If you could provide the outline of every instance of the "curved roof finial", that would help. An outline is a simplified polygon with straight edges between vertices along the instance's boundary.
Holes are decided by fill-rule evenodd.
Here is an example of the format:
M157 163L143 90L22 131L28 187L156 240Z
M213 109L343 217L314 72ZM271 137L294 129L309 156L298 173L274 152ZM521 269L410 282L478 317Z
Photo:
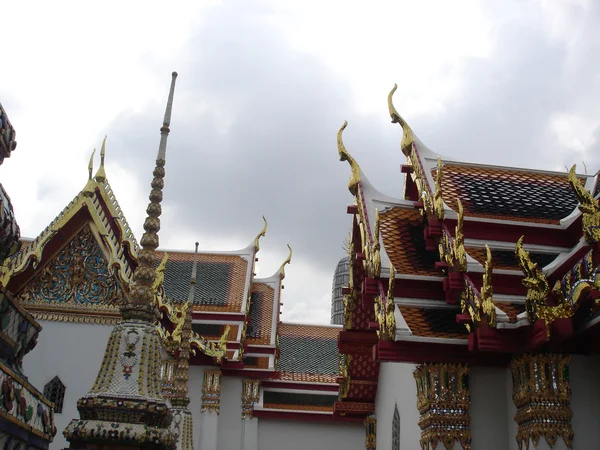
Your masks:
M411 129L404 119L400 115L397 111L393 104L393 96L398 87L395 83L393 88L390 92L388 96L388 107L391 118L393 123L399 123L403 130L403 137L401 143L401 150L405 156L409 156L411 152L413 142L414 142L413 134Z
M286 265L291 263L292 253L292 249L291 247L288 243L287 245L289 252L288 256L281 265L279 271L280 275L280 279L284 280L285 276L285 267Z
M93 165L93 161L96 149L94 149L90 157L89 163L88 166L88 181L82 192L84 195L89 197L93 194L95 185L93 180L92 177Z
M100 166L94 177L95 180L99 182L103 182L106 180L106 176L104 167L105 155L105 146L107 137L106 134L103 140L100 155L101 159Z
M160 228L161 203L163 196L162 190L164 186L166 147L174 93L175 81L178 73L173 72L170 90L163 125L160 130L161 138L155 168L153 172L154 177L151 183L152 188L149 197L150 202L146 210L147 214L144 224L144 233L140 242L142 248L138 257L138 266L135 270L133 277L133 283L130 289L131 295L131 301L121 309L125 320L136 319L153 322L155 314L155 309L153 305L154 292L152 288L156 274L154 269L155 251L159 244L158 232Z
M255 252L258 252L260 248L259 242L260 238L265 236L268 224L266 219L263 215L262 218L264 222L264 226L255 238L254 240L254 244Z
M348 188L350 192L354 195L356 195L361 172L360 168L358 164L355 160L349 153L344 145L342 136L344 131L348 124L345 120L344 123L337 133L337 143L339 156L341 161L347 161L351 168L351 176L348 184Z

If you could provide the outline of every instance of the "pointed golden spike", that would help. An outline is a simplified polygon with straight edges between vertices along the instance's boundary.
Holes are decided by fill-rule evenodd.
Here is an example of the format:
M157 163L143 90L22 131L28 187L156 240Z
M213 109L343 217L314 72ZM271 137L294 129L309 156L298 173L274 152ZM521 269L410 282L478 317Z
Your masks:
M399 123L403 130L403 137L401 143L401 149L404 155L408 157L411 153L412 147L414 140L412 130L406 122L400 115L397 111L393 103L393 96L398 87L395 83L393 88L390 92L388 96L388 107L391 118L393 123Z
M94 149L90 157L89 163L88 166L88 181L82 192L86 197L89 197L93 195L95 184L92 178L93 165L93 161L96 149Z
M287 246L289 250L289 252L288 256L285 261L281 264L279 271L281 280L285 279L285 267L286 265L291 263L292 253L292 249L290 245L288 244Z
M95 180L99 182L103 182L106 180L106 176L104 167L105 155L105 148L107 136L105 134L105 136L102 143L100 155L101 159L100 166L94 177Z
M264 222L264 226L255 238L254 240L254 244L255 252L258 252L260 248L259 242L260 238L265 236L266 234L268 224L266 219L263 215L262 218Z
M345 120L344 123L337 133L337 143L339 156L341 161L347 161L351 168L351 176L348 184L348 188L350 192L355 196L357 192L358 184L360 181L360 168L358 164L354 159L349 153L346 148L343 142L342 136L344 131L348 124Z

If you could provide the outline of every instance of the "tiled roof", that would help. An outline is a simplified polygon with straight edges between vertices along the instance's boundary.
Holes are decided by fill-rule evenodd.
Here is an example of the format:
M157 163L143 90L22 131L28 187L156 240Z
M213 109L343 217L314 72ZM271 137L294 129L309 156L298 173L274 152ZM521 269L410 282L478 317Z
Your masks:
M404 306L399 306L400 311L411 331L414 336L441 338L467 339L468 333L465 326L456 322L456 315L461 313L459 309L439 308L424 308Z
M439 274L434 265L439 261L439 253L426 251L423 233L422 218L419 209L394 208L380 213L380 226L385 250L397 273L405 274L437 276Z
M194 299L195 310L227 312L241 312L241 308L249 266L248 262L240 256L234 255L210 254L198 254L197 281L195 288ZM168 259L165 271L164 287L167 297L176 302L187 301L189 290L194 254L185 252L168 252ZM163 258L164 252L158 251L157 256L157 265Z
M513 323L517 321L517 316L525 311L525 304L510 303L496 302L495 305L501 310L507 314L509 318L509 321Z
M249 312L250 323L247 329L247 338L246 342L249 344L255 344L262 345L271 343L271 333L272 329L274 298L275 292L273 288L263 283L253 283L252 287L250 311Z
M523 170L455 165L445 163L443 167L442 194L445 202L454 210L458 210L457 199L461 200L466 216L552 224L558 224L560 220L569 215L578 204L578 200L568 181L567 174L554 174L530 172Z
M337 339L340 331L340 327L317 326L282 323L279 327L279 341L280 355L278 369L281 374L280 379L305 378L301 381L329 382L335 382L338 372L338 354Z
M495 269L500 269L521 271L514 250L491 250L492 256L492 267ZM532 261L539 264L540 268L543 268L555 260L558 254L554 253L550 254L548 253L530 252L530 254ZM485 248L466 247L465 249L469 255L483 265L486 259L486 252Z

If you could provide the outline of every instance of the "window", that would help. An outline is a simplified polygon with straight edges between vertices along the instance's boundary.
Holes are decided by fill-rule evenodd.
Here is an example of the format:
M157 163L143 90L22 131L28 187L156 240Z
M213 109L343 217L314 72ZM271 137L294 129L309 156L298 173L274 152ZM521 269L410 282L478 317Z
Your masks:
M392 450L400 450L400 417L397 406L396 404L395 406L393 417L392 432Z
M49 382L44 386L44 396L55 405L54 410L55 413L62 413L64 399L65 393L65 386L57 376Z

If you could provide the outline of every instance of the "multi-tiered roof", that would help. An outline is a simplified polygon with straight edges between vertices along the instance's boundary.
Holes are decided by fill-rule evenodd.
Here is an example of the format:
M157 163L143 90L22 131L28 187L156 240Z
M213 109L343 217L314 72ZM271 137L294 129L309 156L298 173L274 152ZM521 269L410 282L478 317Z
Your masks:
M353 217L351 248L351 282L346 290L344 330L340 333L339 350L345 355L341 373L344 379L341 400L335 406L336 414L365 415L373 411L379 361L428 362L467 362L475 364L506 364L513 353L545 349L581 350L583 340L591 344L590 337L596 335L596 300L599 296L600 231L599 176L576 174L574 167L567 173L471 164L438 157L417 138L391 102L395 87L388 98L392 122L401 124L403 132L401 149L408 162L401 169L406 175L403 199L395 199L379 193L370 183L342 142L343 126L338 135L339 159L349 162L351 169L349 188L356 202L347 209Z

